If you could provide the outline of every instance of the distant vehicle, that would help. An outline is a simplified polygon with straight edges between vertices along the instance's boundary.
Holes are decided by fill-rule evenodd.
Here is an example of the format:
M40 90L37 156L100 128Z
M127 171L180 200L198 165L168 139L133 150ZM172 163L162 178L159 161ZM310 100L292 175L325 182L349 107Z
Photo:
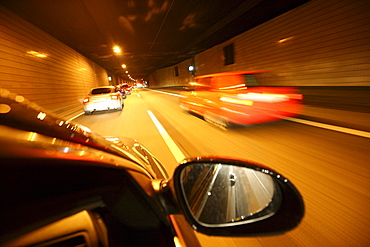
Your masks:
M121 93L117 91L115 87L113 86L105 86L101 87L93 88L88 96L84 98L83 103L84 110L86 115L92 114L93 112L98 111L108 110L115 109L120 111L123 109L124 105L124 100Z
M120 86L120 90L124 91L126 95L131 95L132 86L131 88L131 86L127 84L124 84Z
M135 87L138 88L145 88L149 85L146 84L148 83L142 79L137 79L135 83Z
M297 93L297 89L293 87L267 86L272 80L276 84L277 77L270 71L237 71L212 74L195 77L193 82L190 83L181 94L180 105L186 111L194 113L202 117L207 121L221 128L225 129L233 125L246 125L257 124L280 120L288 117L292 117L298 115L302 108L301 101L303 96Z
M188 158L177 165L174 174L168 174L164 165L142 145L134 140L126 137L102 137L85 127L62 118L45 110L20 96L0 88L0 220L1 224L0 239L0 246L7 247L32 246L98 246L102 247L115 246L145 246L164 247L187 246L196 247L200 246L194 231L217 236L257 236L281 234L294 228L300 223L304 215L304 201L295 186L281 174L267 167L250 161L213 156Z
M120 93L123 99L126 99L127 98L127 94L126 90L121 88L122 87L118 85L117 87L116 85L116 91Z

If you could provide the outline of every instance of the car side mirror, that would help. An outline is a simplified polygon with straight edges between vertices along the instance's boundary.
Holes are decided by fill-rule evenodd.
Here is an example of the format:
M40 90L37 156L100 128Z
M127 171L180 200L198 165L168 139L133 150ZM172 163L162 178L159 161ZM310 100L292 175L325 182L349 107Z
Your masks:
M283 233L296 227L304 216L304 204L300 194L290 181L278 173L264 166L251 162L238 160L207 157L198 157L198 158L186 161L176 168L173 181L176 195L181 209L190 224L198 231L210 235L233 236L257 236Z

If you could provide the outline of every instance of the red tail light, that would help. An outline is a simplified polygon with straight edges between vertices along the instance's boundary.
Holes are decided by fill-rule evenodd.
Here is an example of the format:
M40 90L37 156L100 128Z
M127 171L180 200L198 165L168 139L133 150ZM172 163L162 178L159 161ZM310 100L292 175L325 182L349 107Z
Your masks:
M118 95L111 95L111 99L114 100L118 100Z
M89 101L89 97L85 97L87 98L84 98L83 103L88 103Z

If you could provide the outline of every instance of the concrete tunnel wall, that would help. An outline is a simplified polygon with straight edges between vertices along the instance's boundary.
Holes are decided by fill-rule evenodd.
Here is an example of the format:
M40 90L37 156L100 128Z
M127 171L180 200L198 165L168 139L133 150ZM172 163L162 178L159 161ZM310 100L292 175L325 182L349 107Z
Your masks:
M183 85L190 81L192 74L188 70L189 65L195 65L195 76L220 72L244 70L276 70L283 80L284 85L299 86L370 86L370 1L358 0L311 0L311 1L239 35L221 44L215 46L196 55L191 59L186 60L176 65L159 70L150 75L148 80L151 87L160 87L168 85ZM234 45L234 64L224 65L224 48L230 44ZM174 73L177 66L178 74Z
M361 0L313 0L305 4L235 37L200 53L174 66L158 70L148 77L149 85L155 87L185 85L193 76L188 70L189 65L195 65L195 75L200 75L218 72L241 70L268 69L276 70L284 79L284 85L299 86L370 86L370 2ZM0 6L0 86L18 94L22 95L49 110L68 118L82 112L81 100L88 92L90 88L109 84L107 71L77 52L8 10ZM224 47L234 43L234 64L224 65ZM48 54L45 58L37 57L32 51ZM174 73L177 66L178 74Z
M0 7L0 88L4 88L12 92L23 96L50 111L69 117L77 114L83 111L81 100L87 95L92 87L108 85L108 76L106 70L43 31L1 6ZM46 55L46 57L40 57L40 55Z

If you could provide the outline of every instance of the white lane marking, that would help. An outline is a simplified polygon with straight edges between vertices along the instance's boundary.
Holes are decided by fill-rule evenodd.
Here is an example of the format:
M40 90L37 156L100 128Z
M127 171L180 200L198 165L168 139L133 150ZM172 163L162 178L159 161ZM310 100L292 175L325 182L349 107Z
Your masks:
M368 132L356 130L348 128L342 127L326 124L320 123L302 119L293 118L289 118L285 120L287 120L300 123L317 127L327 129L345 133L359 136L367 138L370 138L370 133Z
M149 110L147 110L147 111L153 122L157 128L165 142L168 147L178 163L180 163L184 158L185 160L185 156L181 151L176 144L172 139L164 128L157 119L153 113Z
M84 112L83 112L79 114L67 120L67 121L71 121L84 114Z
M180 97L184 97L184 96L177 94L165 92L151 89L145 89L148 90L160 93L167 94L173 96Z

